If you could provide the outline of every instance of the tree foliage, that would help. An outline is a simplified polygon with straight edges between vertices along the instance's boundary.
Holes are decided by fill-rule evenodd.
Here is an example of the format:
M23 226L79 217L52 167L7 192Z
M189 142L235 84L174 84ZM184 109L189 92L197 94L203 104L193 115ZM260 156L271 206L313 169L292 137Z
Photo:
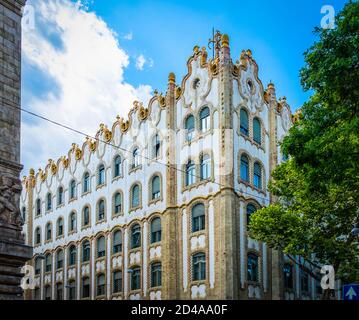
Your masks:
M350 231L359 224L359 116L359 2L349 2L336 18L336 29L316 29L319 39L305 54L305 65L301 72L302 87L306 90L310 90L314 93L301 109L301 116L291 129L281 145L284 154L289 155L291 159L281 164L273 171L269 189L277 198L278 202L256 212L251 219L250 228L251 237L267 242L270 246L290 255L300 255L309 263L331 264L335 267L336 273L344 282L359 282L358 236L354 236Z

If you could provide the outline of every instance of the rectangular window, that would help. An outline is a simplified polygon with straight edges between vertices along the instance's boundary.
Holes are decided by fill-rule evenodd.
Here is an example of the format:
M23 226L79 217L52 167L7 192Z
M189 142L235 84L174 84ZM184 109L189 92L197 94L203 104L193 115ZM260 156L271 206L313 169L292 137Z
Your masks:
M151 266L151 287L158 287L162 285L162 279L161 264L157 263Z
M88 278L85 278L84 280L83 278L82 294L82 298L86 298L90 297L90 282Z
M115 271L113 274L113 293L117 293L122 292L122 271Z
M138 268L134 268L136 269L132 269L131 284L131 290L136 290L140 289L140 269Z

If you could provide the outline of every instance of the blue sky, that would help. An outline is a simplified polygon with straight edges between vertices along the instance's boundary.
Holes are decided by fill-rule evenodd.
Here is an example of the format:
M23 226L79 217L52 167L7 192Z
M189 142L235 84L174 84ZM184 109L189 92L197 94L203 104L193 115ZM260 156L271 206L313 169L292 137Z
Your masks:
M156 1L82 0L82 7L73 0L28 0L27 4L33 8L35 25L31 28L23 28L22 59L22 106L27 109L92 135L97 131L100 123L111 125L117 115L126 116L134 100L148 101L154 89L165 92L169 72L175 72L179 84L187 71L186 63L195 45L207 46L213 27L229 35L232 58L237 61L243 49L251 49L259 67L259 76L265 86L271 81L275 82L278 97L286 96L293 112L308 99L309 94L302 91L298 72L304 64L303 52L316 40L313 30L315 26L319 26L323 16L320 11L323 5L332 5L337 13L345 4L345 0L257 1L231 0L211 1ZM22 160L25 175L32 166L36 169L45 166L49 158L56 160L67 153L72 142L82 143L84 138L27 115L22 116Z
M107 22L110 27L121 35L128 32L133 32L133 41L124 42L123 46L132 56L144 54L152 58L154 62L152 68L145 68L144 72L139 72L131 64L125 74L126 79L133 84L147 83L161 90L165 90L167 73L173 70L180 80L186 71L185 63L195 44L206 46L213 27L230 36L232 56L234 60L238 58L242 49L251 49L260 69L260 78L266 84L271 80L275 83L279 96L286 95L293 111L299 107L307 99L308 95L302 91L298 74L304 62L303 53L314 41L313 28L320 25L322 15L319 11L323 5L332 5L337 12L342 8L346 1L318 0L284 1L280 0L262 1L227 0L215 1L124 1L112 0L100 1L96 0L89 6Z

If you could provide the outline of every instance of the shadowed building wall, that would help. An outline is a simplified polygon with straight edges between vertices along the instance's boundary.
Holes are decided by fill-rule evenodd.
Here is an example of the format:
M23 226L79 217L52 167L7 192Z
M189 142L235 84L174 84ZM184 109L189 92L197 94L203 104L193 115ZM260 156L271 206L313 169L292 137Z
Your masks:
M23 222L20 214L19 203L22 186L19 177L22 167L20 163L20 128L21 114L19 109L20 105L21 67L21 22L22 8L25 4L25 0L0 0L0 96L1 100L0 111L0 299L22 299L22 290L19 285L22 277L21 268L32 254L32 248L24 245L24 237L21 232Z

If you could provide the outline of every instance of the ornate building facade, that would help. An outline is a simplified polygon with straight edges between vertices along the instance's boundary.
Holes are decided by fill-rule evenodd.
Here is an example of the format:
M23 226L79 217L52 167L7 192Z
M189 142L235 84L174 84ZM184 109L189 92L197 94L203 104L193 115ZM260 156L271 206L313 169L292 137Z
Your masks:
M271 171L283 158L278 144L289 130L292 122L292 115L285 98L277 99L274 85L270 83L265 89L258 77L258 68L250 50L241 52L240 60L234 63L231 58L228 36L217 33L214 39L215 53L213 59L208 59L206 49L196 46L187 63L188 73L178 84L173 73L169 74L167 92L163 94L156 92L146 107L136 101L126 120L118 116L112 126L101 125L94 139L88 138L81 146L74 144L67 155L55 161L50 160L45 169L31 170L28 177L24 177L21 207L26 222L24 232L28 243L34 246L34 256L31 262L35 270L35 289L31 291L33 299L273 299L316 298L315 283L283 257L266 246L248 237L247 224L253 211L272 202L267 186Z

